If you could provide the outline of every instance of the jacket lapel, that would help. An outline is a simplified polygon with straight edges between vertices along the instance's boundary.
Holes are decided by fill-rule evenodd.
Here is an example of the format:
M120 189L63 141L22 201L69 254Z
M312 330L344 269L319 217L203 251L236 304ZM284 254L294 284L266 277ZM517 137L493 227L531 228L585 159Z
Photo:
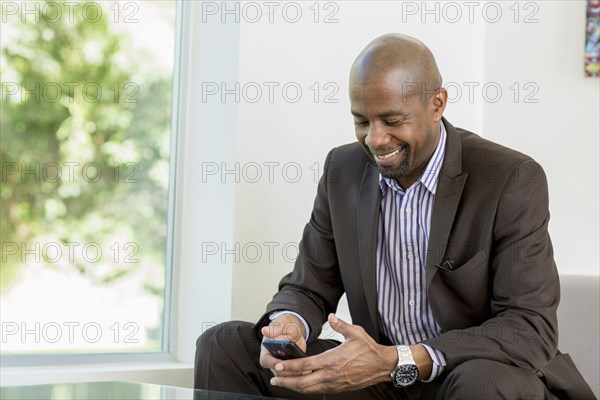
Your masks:
M433 265L443 262L442 258L445 253L456 212L468 174L462 172L462 149L459 134L447 120L443 118L447 133L447 146L437 186L431 223L426 262L426 283L428 288L438 269Z
M381 196L377 169L371 164L367 163L364 170L360 188L360 195L358 207L358 244L360 268L364 285L365 295L371 320L374 324L374 332L369 332L375 340L379 340L379 324L377 300L376 267L376 254L378 221Z

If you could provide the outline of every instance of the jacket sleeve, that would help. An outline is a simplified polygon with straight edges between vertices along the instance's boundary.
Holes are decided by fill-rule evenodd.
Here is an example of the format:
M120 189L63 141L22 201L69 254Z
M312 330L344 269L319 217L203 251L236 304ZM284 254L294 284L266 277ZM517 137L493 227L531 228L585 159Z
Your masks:
M318 185L317 193L310 220L305 227L299 247L299 253L292 272L282 278L279 284L279 290L267 306L266 314L257 322L257 327L268 325L268 315L274 311L281 310L288 310L296 312L305 318L310 328L309 341L316 339L319 335L328 314L335 311L339 300L344 291L340 275L333 232L328 197L328 183L331 164L335 148L328 155L325 162L324 171Z

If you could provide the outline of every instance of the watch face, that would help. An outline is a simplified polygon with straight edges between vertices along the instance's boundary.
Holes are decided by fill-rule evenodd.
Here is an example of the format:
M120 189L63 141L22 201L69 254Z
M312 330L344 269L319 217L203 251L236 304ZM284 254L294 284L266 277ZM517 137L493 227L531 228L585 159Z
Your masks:
M396 370L394 376L394 382L393 382L396 387L405 387L413 384L417 380L418 376L418 370L415 364L405 364L399 366Z

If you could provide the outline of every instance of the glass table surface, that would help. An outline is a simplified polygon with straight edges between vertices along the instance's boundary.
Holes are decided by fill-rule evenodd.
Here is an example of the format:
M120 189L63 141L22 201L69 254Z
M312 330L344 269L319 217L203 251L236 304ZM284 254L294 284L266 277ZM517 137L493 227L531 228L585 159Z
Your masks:
M74 383L54 384L23 386L12 386L0 387L0 399L5 400L115 400L179 400L245 400L274 399L268 397L210 391L142 383L113 381L109 382L96 382Z

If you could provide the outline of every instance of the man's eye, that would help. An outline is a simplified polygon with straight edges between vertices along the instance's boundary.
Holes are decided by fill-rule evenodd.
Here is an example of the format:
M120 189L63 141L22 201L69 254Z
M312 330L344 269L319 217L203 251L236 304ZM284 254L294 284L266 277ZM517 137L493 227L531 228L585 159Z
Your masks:
M368 121L359 121L355 120L354 122L355 126L366 126L368 125Z
M390 126L400 125L398 124L402 121L400 120L389 120L385 122L387 123L386 124Z

